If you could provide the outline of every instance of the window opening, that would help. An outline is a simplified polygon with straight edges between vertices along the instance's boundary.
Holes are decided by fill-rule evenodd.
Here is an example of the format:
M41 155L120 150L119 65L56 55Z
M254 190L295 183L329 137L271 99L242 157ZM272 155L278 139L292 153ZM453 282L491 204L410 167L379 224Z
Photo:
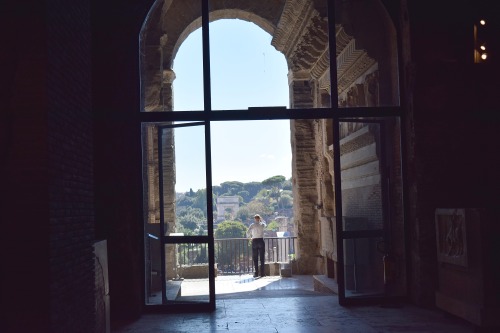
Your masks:
M273 9L277 17L264 19L256 14L237 9L217 8L225 4L206 0L201 2L203 9L199 15L195 13L182 31L171 31L162 36L154 33L147 36L160 37L160 45L147 45L153 54L160 49L160 76L154 69L145 76L143 88L144 101L142 111L146 111L141 116L145 130L143 140L154 142L155 133L165 124L175 124L180 121L199 121L204 129L207 191L214 190L212 175L212 140L217 125L242 120L276 121L280 119L291 120L292 165L298 177L292 181L303 183L297 192L301 202L314 202L302 205L299 229L308 230L307 220L322 228L316 232L307 232L297 248L297 257L303 272L314 272L326 265L322 259L334 260L335 248L323 248L324 236L330 232L337 251L339 264L343 263L343 245L346 239L372 237L370 230L362 230L358 233L346 234L342 231L343 188L341 184L341 131L347 130L340 124L353 117L361 121L371 118L386 118L391 125L387 137L399 139L399 106L397 52L394 29L391 24L375 24L379 21L387 23L388 17L379 0L368 0L357 3L350 3L334 8L341 1L288 1ZM282 105L250 105L253 100L241 107L221 104L212 99L212 92L218 89L215 56L209 48L209 21L227 17L235 18L239 16L254 22L272 34L271 45L284 54L288 68L287 74L289 98L288 109L282 109ZM176 73L172 66L174 57L185 38L202 24L202 70L203 92L189 96L203 99L203 111L191 110L202 107L200 103L176 109L175 84ZM396 198L391 217L402 223L401 207L397 199L400 189L398 144L391 147L390 160L395 169L391 169L394 178L390 179L390 194ZM146 148L145 164L150 171L146 178L151 186L151 176L166 179L150 156L159 156L154 144ZM167 12L172 7L187 14L188 1L180 2L174 1L161 9L166 11L164 25L179 12ZM216 204L211 196L207 195L208 234L210 237ZM331 272L341 288L345 287L343 265L339 265L337 272ZM208 243L208 256L213 259L213 245L207 237L197 240L197 244ZM235 86L220 84L225 94L224 101L236 94L231 90ZM213 274L209 263L209 291L212 292ZM232 216L234 209L224 209L224 215ZM327 16L339 18L338 22L328 21ZM343 289L339 294L341 300L346 298ZM336 57L329 57L330 50L335 50ZM148 210L148 218L157 216ZM152 206L158 207L154 199L144 205L154 202ZM172 156L176 153L166 144ZM351 146L355 150L364 148L360 146ZM210 33L210 43L216 43ZM170 140L170 134L166 131L166 140ZM165 177L169 183L175 177ZM264 69L268 58L263 57ZM224 63L223 69L229 67L230 63ZM146 193L156 186L144 189ZM391 285L391 290L401 290ZM333 67L334 76L328 70ZM335 229L331 221L337 221ZM308 15L294 15L301 12ZM335 36L327 31L335 31ZM317 247L307 246L315 243ZM176 244L187 243L172 241Z

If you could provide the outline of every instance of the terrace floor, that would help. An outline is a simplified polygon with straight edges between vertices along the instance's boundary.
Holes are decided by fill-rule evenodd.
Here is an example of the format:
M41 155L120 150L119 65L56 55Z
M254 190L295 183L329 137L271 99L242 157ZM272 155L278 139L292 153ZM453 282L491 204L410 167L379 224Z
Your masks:
M145 314L137 321L125 323L116 323L111 332L120 333L185 332L282 332L333 333L337 332L348 333L354 332L365 333L398 332L470 333L478 331L472 324L438 310L423 309L409 304L402 304L396 307L366 306L343 307L338 304L338 298L336 294L313 291L313 277L296 275L289 277L271 276L255 279L249 274L239 276L221 276L216 278L216 311L209 313ZM195 293L196 287L192 285L187 289ZM182 283L190 284L190 280Z

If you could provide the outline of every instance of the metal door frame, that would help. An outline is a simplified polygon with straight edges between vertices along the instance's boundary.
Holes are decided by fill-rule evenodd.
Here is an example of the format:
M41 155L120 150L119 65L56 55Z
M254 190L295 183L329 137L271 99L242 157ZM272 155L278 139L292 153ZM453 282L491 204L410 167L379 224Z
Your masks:
M164 186L163 177L160 171L159 184L160 212L160 246L161 270L160 274L162 283L162 306L167 305L166 290L166 279L165 246L168 244L180 244L184 243L203 244L208 244L208 257L209 287L209 303L191 303L187 304L177 303L171 305L178 307L186 306L190 309L197 308L201 310L215 310L215 279L213 223L213 209L211 171L210 140L205 145L206 160L205 169L206 169L207 201L207 236L172 236L166 235L165 224L164 203L163 190ZM158 158L159 170L163 169L163 150L162 129L187 127L196 126L204 126L206 138L209 130L209 125L205 122L191 122L187 123L162 125L158 126ZM208 140L211 138L208 133Z
M333 121L333 129L338 129L340 122L350 119L375 118L398 118L403 125L404 115L402 106L387 106L338 108L338 94L330 94L330 108L313 108L291 109L271 107L252 108L251 110L219 110L212 112L211 103L210 68L209 21L209 0L200 0L202 4L202 37L203 55L204 111L141 112L139 118L141 123L161 123L179 121L190 121L203 123L205 127L207 198L208 237L196 236L198 241L202 240L212 245L209 249L209 260L214 261L213 242L213 218L212 195L210 126L210 121L250 120L307 119L329 119ZM341 305L348 304L344 292L344 264L342 243L338 240L343 240L342 225L342 205L340 175L340 142L338 130L333 130L333 146L335 206L337 210L336 219L338 266L337 280L339 287L339 301ZM336 54L335 17L335 6L333 0L328 0L328 41L330 52ZM331 91L337 91L337 68L336 57L329 57ZM209 310L215 309L214 265L210 265L210 301ZM407 206L405 198L407 191L403 181L403 219ZM162 238L162 244L176 242L176 239L166 237ZM398 56L401 60L401 44L400 37L398 34ZM404 96L402 80L399 79L400 96ZM404 126L400 126L400 137L404 137ZM404 151L401 151L401 160L404 161ZM399 73L402 73L402 65L400 61ZM405 169L402 165L403 180ZM184 239L191 241L190 236Z

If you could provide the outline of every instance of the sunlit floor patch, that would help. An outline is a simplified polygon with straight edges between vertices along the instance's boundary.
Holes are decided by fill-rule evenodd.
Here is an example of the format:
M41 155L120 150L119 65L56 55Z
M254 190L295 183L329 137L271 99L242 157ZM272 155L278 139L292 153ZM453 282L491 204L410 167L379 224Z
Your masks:
M247 275L221 276L216 277L215 282L215 288L216 294L223 294L245 292L262 289L282 279L280 276L270 276L255 278L250 274ZM186 279L182 281L181 296L193 296L208 295L208 279Z
M280 280L282 278L279 276L269 276L265 277L255 278L251 275L242 275L240 276L235 276L232 281L230 276L224 277L221 276L220 278L229 278L227 279L221 279L219 284L216 278L215 291L216 289L216 294L225 294L230 293L245 292L249 291L258 290ZM233 283L228 283L230 280Z

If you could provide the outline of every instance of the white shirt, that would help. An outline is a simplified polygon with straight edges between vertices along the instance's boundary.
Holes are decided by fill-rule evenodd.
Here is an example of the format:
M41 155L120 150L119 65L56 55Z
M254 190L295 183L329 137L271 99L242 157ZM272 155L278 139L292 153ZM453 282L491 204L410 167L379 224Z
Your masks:
M255 222L251 224L247 231L247 237L254 239L255 238L263 238L264 236L264 229L266 225L265 222L261 221L259 223Z

